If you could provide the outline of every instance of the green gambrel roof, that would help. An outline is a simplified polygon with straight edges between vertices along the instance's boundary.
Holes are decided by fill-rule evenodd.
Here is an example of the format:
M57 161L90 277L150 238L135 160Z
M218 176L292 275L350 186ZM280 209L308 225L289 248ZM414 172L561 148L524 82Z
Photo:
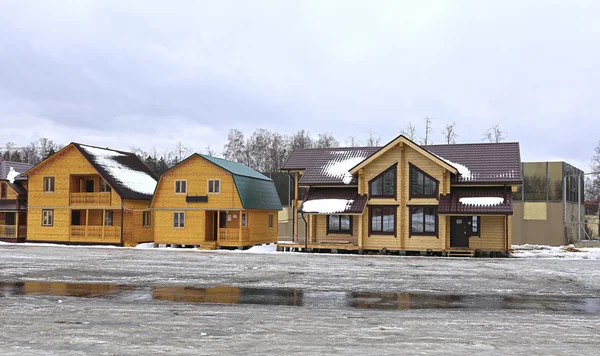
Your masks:
M269 178L240 163L234 162L219 158L199 154L199 156L231 173L233 177L242 205L245 209L268 210L282 210L282 206L274 182Z
M271 181L271 179L256 171L240 163L227 160L215 157L199 154L199 156L205 159L226 170L235 175L243 176L258 179Z

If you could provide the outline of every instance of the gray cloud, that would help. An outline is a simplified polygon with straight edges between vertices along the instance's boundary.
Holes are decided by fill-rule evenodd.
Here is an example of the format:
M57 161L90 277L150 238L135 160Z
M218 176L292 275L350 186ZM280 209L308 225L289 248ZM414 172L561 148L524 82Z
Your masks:
M248 133L258 126L287 133L302 128L315 132L331 131L342 141L350 136L365 137L369 129L379 133L384 141L393 138L410 120L420 128L423 116L434 116L435 139L440 141L442 125L456 121L460 142L478 142L486 128L499 122L510 140L521 141L524 160L565 159L584 167L599 135L596 128L599 97L600 24L596 19L600 4L594 1L438 1L426 1L313 1L295 2L273 1L232 2L196 1L151 2L91 1L24 1L0 3L0 120L4 129L0 133L0 142L13 141L24 144L42 135L61 142L80 141L123 148L130 146L166 149L180 139L198 151L209 145L220 149L230 127L237 127Z

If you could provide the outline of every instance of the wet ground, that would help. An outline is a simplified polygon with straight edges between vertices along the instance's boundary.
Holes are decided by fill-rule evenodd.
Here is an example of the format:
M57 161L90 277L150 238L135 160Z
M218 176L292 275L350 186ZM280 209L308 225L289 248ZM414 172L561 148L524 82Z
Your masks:
M467 259L291 254L254 254L235 252L218 252L0 245L0 353L4 355L151 354L375 354L564 354L595 355L600 347L600 261L548 259Z

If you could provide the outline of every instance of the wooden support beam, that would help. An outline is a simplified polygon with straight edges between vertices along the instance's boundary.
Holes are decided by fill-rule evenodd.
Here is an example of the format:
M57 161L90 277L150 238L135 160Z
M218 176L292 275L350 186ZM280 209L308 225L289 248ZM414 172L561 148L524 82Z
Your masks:
M217 224L216 228L217 232L216 240L218 243L220 236L220 212L221 211L217 210Z
M293 217L294 229L293 234L296 239L298 239L298 228L299 224L298 217L298 210L297 212L298 206L298 182L299 176L298 172L294 172L294 197L292 211Z
M362 215L358 216L357 215L358 221L358 233L357 240L359 249L362 249L363 245L363 220L364 220Z
M239 239L240 247L242 244L242 236L243 238L242 231L242 216L243 212L241 210L238 216L239 220Z
M406 196L408 196L408 192L406 192L406 182L409 178L407 173L406 164L406 151L404 143L400 141L400 174L398 175L400 182L400 191L398 195L400 206L399 204L400 211L397 215L397 233L399 241L399 246L400 250L404 250L405 246L405 240L407 229L404 223L408 221L408 209L406 206Z
M104 208L102 211L102 238L104 241L105 233L105 225L106 215L106 211ZM123 219L123 217L120 218Z
M15 213L15 228L14 237L17 238L19 237L19 213L21 213L17 210Z
M89 220L89 211L90 210L86 209L86 218L85 235L86 240L88 236L88 228L89 224L88 226Z

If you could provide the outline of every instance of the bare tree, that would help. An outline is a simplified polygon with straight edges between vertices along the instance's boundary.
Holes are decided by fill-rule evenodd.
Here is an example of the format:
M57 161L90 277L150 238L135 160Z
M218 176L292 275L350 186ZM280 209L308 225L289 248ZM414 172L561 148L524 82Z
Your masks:
M175 163L178 163L182 161L184 157L188 155L190 151L190 149L183 144L183 141L177 141L175 151L176 158L175 159Z
M499 124L496 124L490 128L483 134L482 141L488 141L491 143L498 143L506 140L506 132L501 130Z
M414 125L413 125L410 121L407 126L399 132L401 133L401 134L412 141L415 141L416 139L416 130Z
M588 200L597 201L600 196L600 140L596 146L594 150L594 154L592 157L590 164L590 168L592 174L587 177L585 187L585 199Z
M205 149L206 153L207 156L216 157L217 155L217 153L212 149L210 145L207 145Z
M455 144L456 142L456 138L459 136L456 134L455 127L456 129L456 124L454 121L452 124L446 125L442 132L444 136L445 142L448 144Z
M223 151L223 158L233 161L248 164L248 157L244 134L240 130L234 129L230 129L227 140L227 142L224 146Z
M350 147L357 147L361 145L361 142L358 140L357 140L355 136L349 136L345 143L345 146Z
M431 123L432 119L433 118L427 117L426 116L424 120L425 122L425 134L423 138L421 140L420 144L424 145L428 145L433 143L431 136L433 131Z
M366 141L366 146L370 146L372 147L374 146L378 146L380 142L380 135L377 133L370 130L369 133L369 135Z
M297 149L300 148L310 148L314 147L314 143L311 137L309 132L305 130L299 130L299 131L291 136L289 140L289 145L291 150Z
M321 148L326 148L335 147L339 146L339 143L337 139L335 139L331 133L320 133L318 136L316 143L316 147Z

